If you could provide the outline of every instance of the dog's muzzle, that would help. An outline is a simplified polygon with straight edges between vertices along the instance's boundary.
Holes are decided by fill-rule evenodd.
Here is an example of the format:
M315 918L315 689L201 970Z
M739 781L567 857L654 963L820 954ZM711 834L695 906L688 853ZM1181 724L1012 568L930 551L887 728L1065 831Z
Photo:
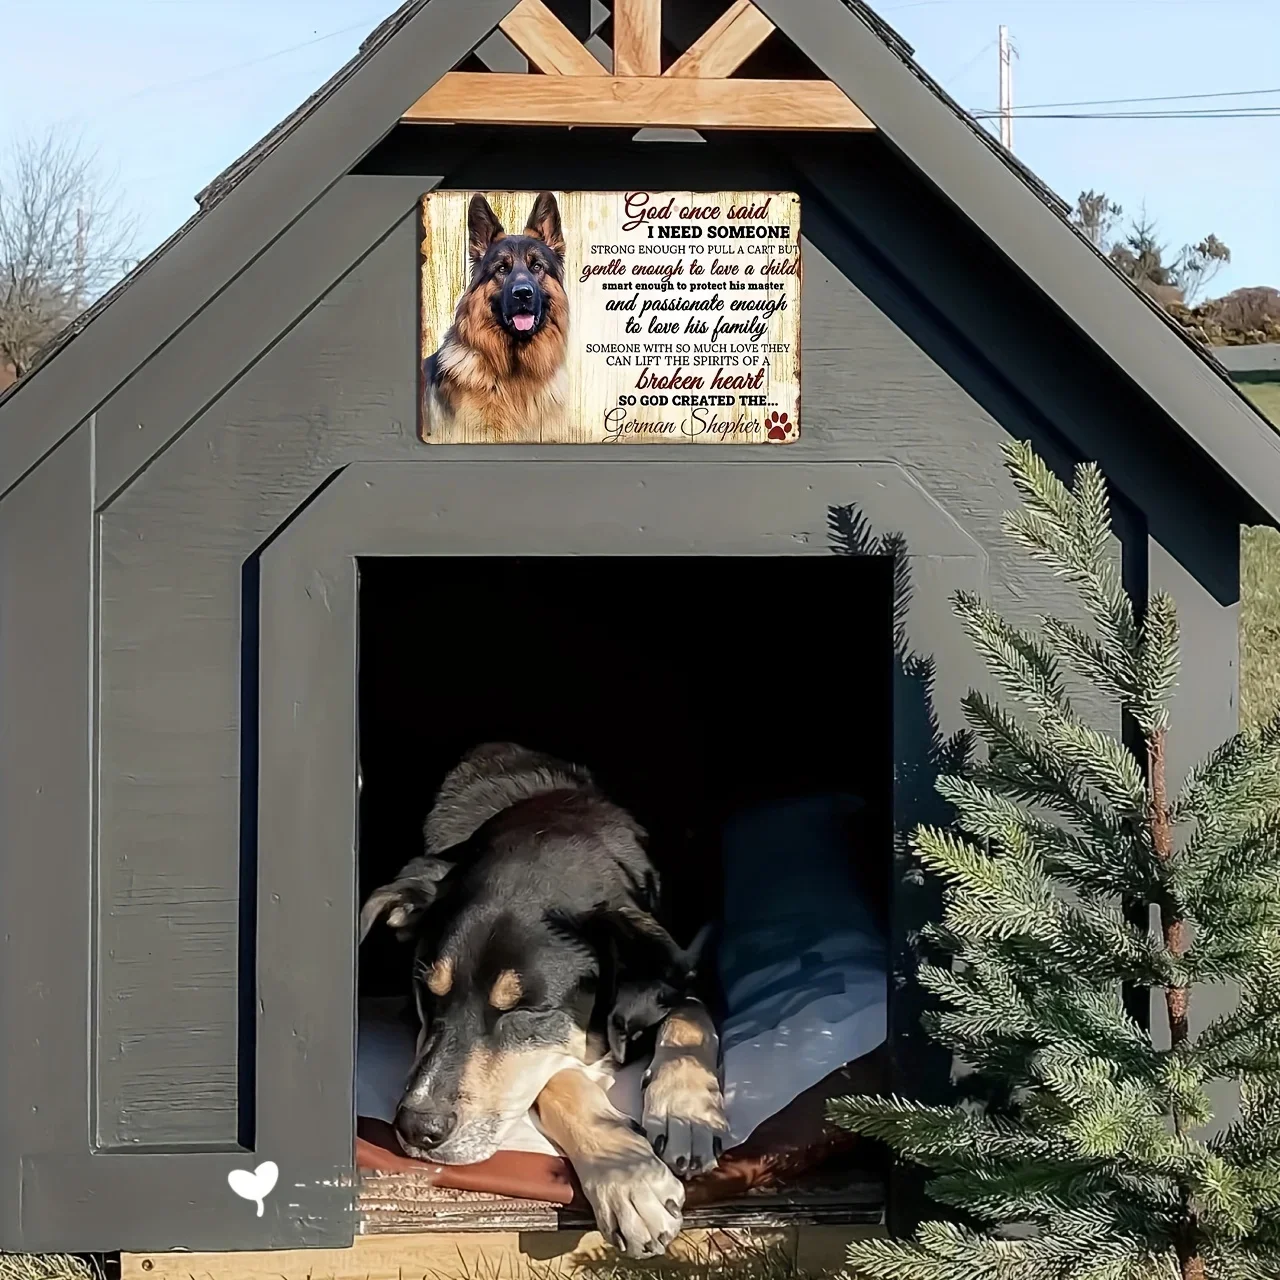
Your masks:
M397 1136L401 1143L417 1152L430 1153L448 1140L457 1127L457 1115L455 1110L447 1109L408 1107L402 1106L397 1109L394 1125Z
M537 325L538 318L535 291L531 285L514 285L510 291L511 310L509 316L509 322L518 333L531 333Z
M417 1117L406 1116L402 1108L396 1115L395 1131L398 1141L409 1156L447 1165L462 1165L478 1163L494 1155L513 1122L496 1117L478 1117L460 1125L450 1115L448 1132L439 1137L435 1124L429 1124L426 1131L419 1128ZM406 1121L402 1128L402 1115Z

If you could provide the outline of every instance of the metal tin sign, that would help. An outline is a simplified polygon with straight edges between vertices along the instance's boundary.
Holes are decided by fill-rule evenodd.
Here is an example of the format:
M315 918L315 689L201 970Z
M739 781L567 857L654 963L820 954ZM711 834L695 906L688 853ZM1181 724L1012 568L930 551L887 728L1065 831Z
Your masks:
M427 443L785 444L799 437L800 203L796 193L772 191L678 192L449 191L431 192L422 198L420 436Z

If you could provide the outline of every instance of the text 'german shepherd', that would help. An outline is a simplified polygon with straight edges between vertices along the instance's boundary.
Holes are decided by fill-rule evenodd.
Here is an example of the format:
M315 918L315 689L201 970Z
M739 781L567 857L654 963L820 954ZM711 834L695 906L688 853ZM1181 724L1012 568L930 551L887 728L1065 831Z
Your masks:
M443 1164L471 1164L491 1157L515 1122L533 1106L542 1129L568 1158L605 1238L636 1258L662 1253L681 1228L685 1178L715 1167L726 1131L718 1029L706 1003L693 996L661 999L639 1127L614 1107L600 1081L582 1069L609 1057L605 1023L621 986L648 968L634 925L648 920L647 937L665 937L651 916L658 885L639 823L602 793L586 769L510 743L490 743L470 750L442 782L425 825L425 852L369 897L360 915L361 940L380 918L413 948L413 989L420 1025L416 1054L395 1118L396 1135L408 1154Z
M469 204L467 224L470 281L457 306L454 320L435 353L423 363L423 397L428 431L456 433L461 439L536 439L562 418L567 385L565 366L569 317L563 280L565 246L558 203L550 192L542 192L536 199L522 234L507 234L486 198L476 193Z

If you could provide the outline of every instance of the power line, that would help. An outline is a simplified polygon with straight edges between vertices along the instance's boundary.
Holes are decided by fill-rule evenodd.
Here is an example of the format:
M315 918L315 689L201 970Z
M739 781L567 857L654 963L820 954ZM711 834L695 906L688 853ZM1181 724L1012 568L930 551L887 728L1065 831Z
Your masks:
M130 94L105 104L97 110L99 114L129 103L150 94L183 88L256 66L319 44L356 30L369 31L379 18L375 16L256 57L180 80L147 86Z
M1193 5L1203 6L1206 0L1016 0L1020 4L1032 7L1044 7L1069 4L1074 8L1091 5L1105 5L1109 7L1126 6L1160 8ZM944 4L975 3L988 3L990 0L908 0L910 2L877 9L883 15L923 7L932 7ZM1257 4L1272 4L1275 0L1214 0L1220 4L1248 5Z
M989 41L962 66L957 70L939 79L939 83L946 86L973 68L996 44L996 40Z
M1218 112L1213 111L1121 112L1035 113L1025 114L1020 112L1014 113L1014 118L1021 120L1119 120L1127 119L1144 120L1220 120L1231 121L1261 119L1280 119L1280 107L1254 109L1250 108ZM970 112L976 119L985 120L1000 119L1000 112Z
M1280 87L1275 88L1209 93L1175 94L1152 96L1054 102L1026 104L1021 110L1048 109L1074 107L1121 105L1157 102L1174 102L1243 97L1267 96L1280 94Z
M1154 109L1119 111L1101 111L1054 114L1047 112L1037 112L1030 108L1024 108L1014 113L1020 119L1050 118L1123 118L1127 117L1160 118L1266 118L1280 112L1280 104L1242 107L1221 107ZM1003 112L979 109L969 113L978 118L999 118Z

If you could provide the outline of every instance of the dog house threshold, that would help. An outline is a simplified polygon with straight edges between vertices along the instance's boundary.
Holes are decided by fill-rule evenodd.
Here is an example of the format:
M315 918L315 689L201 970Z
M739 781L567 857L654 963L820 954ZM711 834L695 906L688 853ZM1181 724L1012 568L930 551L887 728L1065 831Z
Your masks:
M562 1208L548 1203L432 1186L422 1174L362 1173L357 1205L362 1235L471 1231L521 1231L594 1230L596 1225L590 1212ZM685 1228L744 1229L820 1225L883 1225L885 1218L885 1185L878 1179L854 1180L841 1185L828 1173L827 1184L780 1195L750 1193L735 1200L686 1209L683 1219Z

